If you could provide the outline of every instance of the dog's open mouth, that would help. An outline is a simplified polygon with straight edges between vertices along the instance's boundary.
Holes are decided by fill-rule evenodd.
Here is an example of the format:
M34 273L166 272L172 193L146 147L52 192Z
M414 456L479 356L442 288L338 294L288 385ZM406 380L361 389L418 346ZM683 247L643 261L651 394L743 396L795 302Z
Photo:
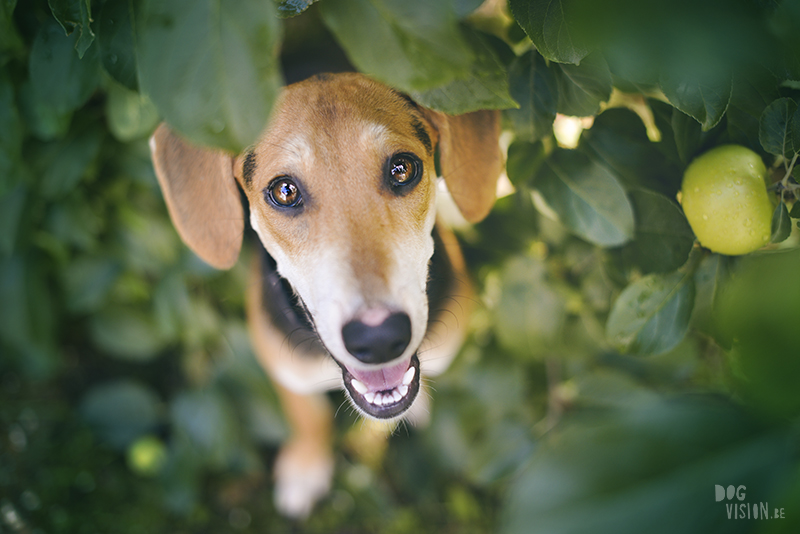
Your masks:
M409 408L419 392L420 382L419 361L416 355L395 365L374 370L364 370L352 369L342 366L345 389L356 406L367 415L380 419L388 419L399 416Z

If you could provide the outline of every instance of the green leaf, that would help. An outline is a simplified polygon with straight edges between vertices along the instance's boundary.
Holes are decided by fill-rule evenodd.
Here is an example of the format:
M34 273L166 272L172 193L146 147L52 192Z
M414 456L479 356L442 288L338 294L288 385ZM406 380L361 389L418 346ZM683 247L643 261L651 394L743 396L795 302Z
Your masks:
M130 3L126 1L107 1L102 6L98 15L97 26L97 35L100 57L103 66L107 73L120 83L129 89L134 90L138 89L136 56Z
M516 141L509 146L507 153L506 171L509 178L516 187L525 187L536 174L546 158L545 150L542 142L531 143L526 141Z
M430 108L454 115L485 109L498 109L517 108L518 104L509 93L508 81L505 69L488 42L489 37L466 27L464 31L472 46L476 59L471 68L469 76L463 79L457 79L443 86L423 92L412 92L411 95L416 102Z
M797 319L800 315L800 284L794 283L800 263L800 251L792 249L776 253L743 257L735 267L735 271L715 307L716 326L732 341L731 362L734 388L745 401L760 410L779 418L795 418L800 412L800 391L796 386L800 378L800 360L797 356Z
M688 115L677 109L674 109L672 119L672 126L679 155L681 159L684 163L688 163L697 152L701 145L701 130L699 124Z
M534 51L529 51L512 62L509 71L509 87L511 95L520 105L518 109L507 110L504 115L511 120L517 140L534 141L550 136L557 109L558 90L554 70L550 69L541 55Z
M498 199L489 215L476 227L477 231L476 240L467 245L464 251L469 265L485 265L489 264L498 265L505 259L530 245L531 241L537 239L539 227L539 217L534 207L529 189L521 186L516 193L502 198ZM538 150L534 144L534 150Z
M124 226L119 230L120 234L117 238L124 249L124 259L127 266L140 274L162 272L166 266L173 265L177 260L182 249L179 239L173 226L167 217L161 214L156 216L131 210L124 212Z
M495 330L502 345L523 359L541 357L553 349L560 337L566 314L566 305L563 298L546 279L545 265L536 259L523 257L516 257L507 263L500 273L502 284L502 292L495 310Z
M600 246L617 246L623 244L634 236L634 221L632 208L621 185L615 175L605 167L590 160L580 152L559 150L552 154L539 171L533 184L564 226L577 235Z
M630 396L622 409L576 413L544 436L528 463L512 483L503 509L500 534L568 533L573 534L635 534L643 532L698 534L750 532L756 524L765 524L773 521L728 519L728 511L740 501L715 502L715 485L745 486L747 503L767 502L772 506L776 494L796 471L796 462L791 452L792 432L765 428L733 406L710 397L652 399Z
M126 142L145 137L150 135L158 124L159 118L158 112L148 97L117 84L111 82L108 90L106 104L106 117L110 131L119 141Z
M94 208L84 197L81 191L77 191L63 199L63 201L54 205L48 214L46 222L46 227L50 234L58 239L61 243L73 245L84 251L94 248L97 244L97 237L103 227L104 219L96 213Z
M0 234L0 256L10 256L14 250L20 223L23 214L23 210L28 196L26 188L22 186L19 186L0 197L0 226L3 230Z
M324 21L357 69L405 92L424 91L445 85L457 79L469 77L475 55L460 31L454 6L449 2L430 2L426 0L326 0L318 5Z
M689 76L691 75L662 74L660 81L661 88L671 104L681 111L692 117L700 123L703 131L708 131L719 123L727 109L731 98L732 88L732 81L730 75Z
M637 266L644 274L653 273L665 273L676 270L686 262L694 244L694 235L682 211L676 204L660 194L644 190L634 190L629 193L633 206L636 223L634 240L614 252L620 255L623 262Z
M761 116L759 124L759 139L763 149L772 154L782 156L790 160L796 152L800 152L800 111L796 102L790 98L781 98L774 101L766 108Z
M800 219L800 201L796 200L789 214L790 218Z
M4 68L0 73L0 197L14 188L20 181L22 157L23 125L16 106L14 87Z
M92 317L90 323L90 333L92 340L97 348L113 356L124 360L137 361L148 361L155 357L163 347L163 343L152 317L144 313L128 308L119 307L109 309Z
M463 19L465 18L477 9L484 3L483 0L453 0L454 8L455 6L456 13L459 19Z
M779 204L774 211L771 226L771 243L778 243L782 242L788 238L791 232L792 226L788 210L784 202L779 202Z
M95 37L90 25L92 20L90 0L48 0L48 4L54 16L68 36L77 31L78 37L75 47L80 58L83 58L84 54L94 41Z
M496 424L487 425L486 431L480 434L477 438L470 441L470 461L466 471L471 480L481 486L487 485L497 481L515 472L519 466L528 456L533 446L529 431L517 422L499 419Z
M760 69L753 67L747 76L739 75L734 77L731 100L727 113L727 129L732 142L756 149L760 146L758 134L760 118L766 107L778 97L778 82L775 76L764 68Z
M119 380L94 386L86 392L80 403L79 409L83 417L102 440L119 450L123 450L141 436L154 430L161 421L161 403L156 393L146 385L132 380Z
M666 275L651 274L640 279L626 287L614 303L606 325L606 334L609 340L622 351L644 356L665 353L680 343L686 334L694 302L695 288L693 277L680 272L674 272Z
M280 89L281 79L277 57L281 33L273 2L260 0L143 0L136 18L136 47L141 88L150 98L166 121L194 142L238 152L253 142L265 128L272 105Z
M90 97L99 83L99 64L96 49L91 49L81 59L74 50L79 36L75 33L66 38L58 22L54 21L45 23L41 26L32 45L29 61L30 78L35 98L50 105L59 113L68 113L82 106Z
M10 357L29 378L39 380L48 379L57 368L60 361L55 342L56 310L52 289L42 272L42 263L16 256L0 261L0 331L0 342L2 342L4 359Z
M479 359L466 368L452 369L437 383L438 399L433 414L434 420L431 426L432 443L436 447L441 462L449 470L463 474L471 482L483 485L493 482L513 471L529 454L532 447L530 434L524 422L529 414L530 404L526 402L527 378L514 370L520 369L503 358L501 352L495 359Z
M183 437L188 438L192 444L210 465L214 467L223 467L233 456L239 437L235 416L230 405L222 395L213 390L184 392L178 395L170 404L170 417L176 433Z
M185 321L191 314L189 308L191 304L187 288L181 273L172 273L161 280L154 289L153 299L156 322L161 336L165 339L172 341L178 340L183 327L188 325Z
M25 262L18 256L0 260L0 301L4 302L0 309L0 337L6 345L22 345L33 336L31 330L33 325L30 319L32 314L29 308L27 290L29 274L26 270Z
M704 258L695 273L696 295L691 321L692 326L714 337L721 346L730 347L730 340L723 337L715 326L715 310L718 300L730 278L730 266L732 261L730 257L716 254L712 254Z
M318 0L277 0L277 13L280 18L290 18L299 15L311 6L311 5Z
M273 447L277 447L289 438L289 431L285 422L280 408L276 402L271 402L259 396L248 395L245 401L245 415L246 419L245 426L248 432L256 442Z
M670 198L674 198L681 185L683 168L678 164L674 152L663 150L664 139L659 143L654 143L648 138L645 126L637 114L627 109L610 109L605 111L595 119L591 128L583 132L580 141L580 149L612 169L624 183L626 189L644 188L659 192ZM670 131L661 132L668 141L671 137ZM691 121L698 130L697 122Z
M570 4L569 0L509 0L509 6L515 19L531 39L539 52L548 60L561 63L579 64L583 58L587 56L589 51L581 41L579 36L572 26Z
M71 191L89 171L98 156L104 132L90 122L72 129L65 139L43 145L37 155L37 168L39 173L41 187L39 192L44 198L54 199L65 195Z
M121 265L115 260L105 257L94 256L90 257L81 257L71 262L61 272L67 307L71 312L93 312L98 310L104 303L111 288L121 272Z
M38 99L34 93L30 80L26 80L20 87L18 95L19 109L26 125L27 125L32 136L44 141L48 141L64 137L68 132L73 115L73 111L58 111L52 103Z
M613 88L611 74L605 61L599 54L587 56L579 65L562 64L553 66L556 81L558 89L558 100L557 109L559 113L570 116L593 116L599 112L601 103L608 101Z
M25 45L20 35L14 22L13 14L16 6L17 0L7 0L0 3L0 65L5 64L8 58L24 56L25 51Z

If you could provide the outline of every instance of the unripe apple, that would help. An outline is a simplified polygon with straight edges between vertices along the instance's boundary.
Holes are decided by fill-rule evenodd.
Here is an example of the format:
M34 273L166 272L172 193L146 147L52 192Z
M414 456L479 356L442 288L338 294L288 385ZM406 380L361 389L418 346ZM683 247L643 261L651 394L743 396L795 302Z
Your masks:
M696 158L686 169L683 180L681 204L689 223L700 243L714 252L729 255L742 255L759 249L770 241L773 206L767 191L765 179L766 169L759 155L745 147L737 145L723 145L710 150Z
M161 440L154 436L147 435L136 440L128 449L128 463L132 470L142 475L148 476L152 476L160 472L167 459L167 451L165 446Z

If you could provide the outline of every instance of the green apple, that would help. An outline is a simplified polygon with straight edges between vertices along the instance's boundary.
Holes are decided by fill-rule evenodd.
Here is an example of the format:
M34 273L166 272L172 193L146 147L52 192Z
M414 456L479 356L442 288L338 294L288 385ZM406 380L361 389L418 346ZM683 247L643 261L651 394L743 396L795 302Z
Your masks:
M150 476L158 474L163 467L167 459L167 453L166 448L162 441L156 437L151 435L147 435L136 440L129 448L127 452L128 463L131 469L141 475Z
M700 243L714 252L727 255L743 255L758 249L770 241L773 206L766 188L766 169L759 155L745 147L737 145L723 145L710 150L696 158L687 168L683 178L681 203L689 223Z

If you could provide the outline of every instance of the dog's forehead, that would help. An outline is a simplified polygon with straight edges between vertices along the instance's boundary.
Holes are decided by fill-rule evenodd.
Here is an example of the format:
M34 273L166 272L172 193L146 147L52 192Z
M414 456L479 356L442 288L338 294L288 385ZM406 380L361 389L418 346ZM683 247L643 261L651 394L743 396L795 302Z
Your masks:
M401 127L418 111L413 101L391 88L360 75L352 74L340 74L313 78L287 87L279 102L279 112L280 118L329 126L334 123L353 121L363 121Z
M261 140L259 152L276 160L293 157L307 161L314 153L335 147L351 148L360 146L364 148L386 147L411 141L421 149L422 155L432 155L433 143L430 135L435 135L425 123L421 110L408 97L381 84L359 75L339 75L316 78L288 86L283 92L277 104L270 124Z

